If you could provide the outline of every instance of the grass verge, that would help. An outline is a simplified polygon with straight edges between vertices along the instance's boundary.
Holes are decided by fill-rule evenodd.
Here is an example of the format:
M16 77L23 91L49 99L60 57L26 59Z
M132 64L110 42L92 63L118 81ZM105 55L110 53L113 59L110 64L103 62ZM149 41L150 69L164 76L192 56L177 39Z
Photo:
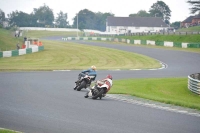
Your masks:
M20 38L15 38L14 35L12 35L11 31L6 30L4 29L0 29L0 51L3 51L16 50L16 45L18 42L21 46L22 42L22 39L23 41L22 37Z
M94 65L98 66L98 69L141 69L158 68L162 66L158 61L146 56L129 52L118 50L99 47L95 47L68 42L45 41L43 43L45 50L40 52L19 56L7 58L0 58L0 71L21 71L26 70L30 71L39 70L55 70L78 69L83 69L88 68L88 66Z
M176 31L178 32L199 32L200 30L200 26L196 26L192 27L186 28L181 28Z
M0 133L21 133L23 132L13 131L15 130L10 130L2 128L0 128Z
M43 30L39 31L31 30L27 30L29 31L23 31L23 36L24 36L32 38L39 38L51 36L61 36L66 37L64 36L76 37L77 35L77 32L67 31L47 31ZM82 33L80 32L78 32L78 33L81 37Z
M109 92L109 93L114 94L125 94L143 98L152 100L169 104L196 109L200 110L200 96L191 92L188 90L187 85L187 78L155 78L151 79L148 78L144 79L133 79L115 80L113 81L114 86L113 87Z

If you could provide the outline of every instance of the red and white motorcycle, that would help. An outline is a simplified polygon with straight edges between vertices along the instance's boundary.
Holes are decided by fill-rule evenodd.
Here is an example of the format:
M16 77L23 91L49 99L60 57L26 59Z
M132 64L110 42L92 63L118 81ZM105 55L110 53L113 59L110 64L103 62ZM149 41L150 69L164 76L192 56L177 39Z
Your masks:
M110 79L104 79L106 80L98 81L100 80L96 81L95 85L91 88L90 89L88 93L85 97L86 98L91 97L93 99L97 99L99 97L100 99L105 96L106 93L111 89L112 85L112 80Z

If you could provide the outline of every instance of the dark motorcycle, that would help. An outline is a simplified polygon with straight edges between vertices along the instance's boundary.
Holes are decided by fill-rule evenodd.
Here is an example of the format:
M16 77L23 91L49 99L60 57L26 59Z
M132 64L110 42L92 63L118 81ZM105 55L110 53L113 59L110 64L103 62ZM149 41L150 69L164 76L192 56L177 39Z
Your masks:
M89 76L88 74L84 74L83 73L79 74L78 82L77 80L75 87L74 88L74 90L75 90L79 91L84 88L86 89L87 88L91 85L91 82L94 77L95 76Z

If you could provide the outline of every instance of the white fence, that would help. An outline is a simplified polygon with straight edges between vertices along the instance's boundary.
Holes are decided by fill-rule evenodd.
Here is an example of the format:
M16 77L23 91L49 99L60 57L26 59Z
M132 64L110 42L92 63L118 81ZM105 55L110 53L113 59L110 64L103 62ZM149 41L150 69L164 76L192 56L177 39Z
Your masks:
M79 31L80 33L80 30L79 29L65 28L50 28L36 27L21 27L18 29L23 30L27 30L25 31L29 30L33 30L44 31L70 31L75 32ZM101 34L109 34L111 33L102 32L97 30L85 29L84 28L84 32L92 33Z
M188 89L193 92L200 95L200 73L196 73L198 74L192 74L188 76Z

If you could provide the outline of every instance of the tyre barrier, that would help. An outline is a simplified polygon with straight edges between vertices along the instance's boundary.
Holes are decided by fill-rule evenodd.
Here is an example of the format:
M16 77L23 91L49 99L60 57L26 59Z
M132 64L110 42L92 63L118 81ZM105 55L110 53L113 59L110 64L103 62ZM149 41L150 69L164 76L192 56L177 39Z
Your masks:
M25 49L14 50L10 51L0 51L0 58L5 57L10 57L17 56L21 55L28 54L36 52L43 51L44 50L44 46L33 46L33 47Z
M134 44L145 45L162 46L167 47L171 47L188 48L200 48L200 43L194 43L176 42L160 41L144 40L130 39L114 38L109 38L93 37L68 37L64 38L64 37L61 39L65 41L70 40L91 40L108 41L121 42L129 44Z
M199 95L200 95L200 73L195 73L197 74L192 74L188 76L188 89L193 92Z

